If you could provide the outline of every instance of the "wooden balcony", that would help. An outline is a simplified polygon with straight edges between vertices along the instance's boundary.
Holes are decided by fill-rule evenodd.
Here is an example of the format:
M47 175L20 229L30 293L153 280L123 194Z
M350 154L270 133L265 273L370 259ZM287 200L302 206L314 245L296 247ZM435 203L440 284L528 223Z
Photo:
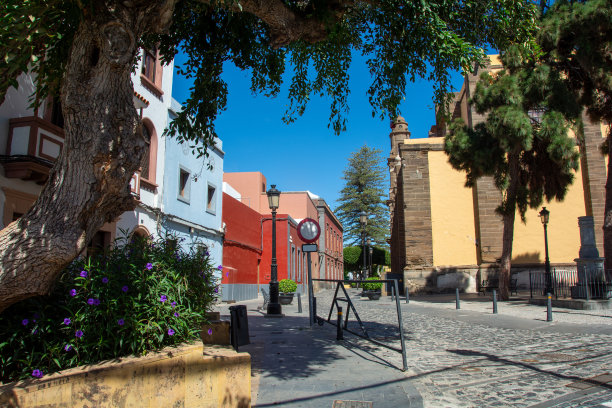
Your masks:
M29 116L31 117L14 118L9 120L9 132L6 153L3 163L6 178L17 178L42 184L46 182L50 169L61 152L64 144L64 133L63 129L39 117Z

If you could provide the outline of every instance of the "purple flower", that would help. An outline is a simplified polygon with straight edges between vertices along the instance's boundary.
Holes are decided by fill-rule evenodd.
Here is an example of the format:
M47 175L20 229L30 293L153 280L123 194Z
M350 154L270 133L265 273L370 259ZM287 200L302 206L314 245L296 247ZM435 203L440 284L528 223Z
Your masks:
M218 287L215 287L214 292L217 293L218 293Z
M212 335L213 331L210 327L208 330L208 335Z
M125 322L123 318L119 319L118 318L117 323L118 325L123 326Z
M178 312L174 312L174 317L179 317L179 313Z
M167 300L167 296L165 295L161 295L160 300L160 302L164 303Z
M108 283L109 279L107 277L103 277L102 279L102 283L104 283L104 284Z
M229 271L226 272L226 277L229 277Z
M122 291L126 293L128 290L128 286L126 285L122 287Z
M72 346L70 344L66 344L64 348L65 351L68 352L72 350Z
M72 297L76 296L77 292L76 289L71 289L70 292L69 292Z
M84 331L78 330L75 333L75 337L80 338L82 337L84 333L82 332Z
M222 270L223 268L222 264L221 266L220 264L217 268L218 270Z
M41 378L43 376L43 372L42 371L38 369L34 369L32 373L32 376L36 378Z
M97 306L100 305L100 300L96 298L96 299L93 300L93 305Z
M171 307L174 308L178 305L177 304L174 300L171 304Z
M209 256L209 252L207 250L205 253L206 256Z
M37 333L38 335L38 330L36 327L32 332L32 334L36 335Z
M83 269L80 273L80 276L84 278L86 278L88 276L88 272L84 270Z
M70 325L71 323L71 319L69 318L65 318L63 321L65 325Z
M23 319L22 321L22 325L25 326L27 326L29 324L29 320L27 319Z
M175 333L175 331L171 328L169 328L167 332L169 336L173 336Z
M149 270L151 270L153 267L152 263L147 263L146 265L146 269Z
M90 305L94 305L94 300L93 298L89 298L87 301L88 304Z

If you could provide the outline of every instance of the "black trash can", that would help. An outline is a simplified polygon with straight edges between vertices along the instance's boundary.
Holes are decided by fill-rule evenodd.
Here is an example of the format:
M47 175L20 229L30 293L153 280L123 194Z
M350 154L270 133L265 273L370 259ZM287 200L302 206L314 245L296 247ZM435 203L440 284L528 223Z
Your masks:
M231 319L230 324L230 338L232 346L233 346L237 352L239 346L250 344L249 338L248 327L247 309L245 305L238 305L229 307Z

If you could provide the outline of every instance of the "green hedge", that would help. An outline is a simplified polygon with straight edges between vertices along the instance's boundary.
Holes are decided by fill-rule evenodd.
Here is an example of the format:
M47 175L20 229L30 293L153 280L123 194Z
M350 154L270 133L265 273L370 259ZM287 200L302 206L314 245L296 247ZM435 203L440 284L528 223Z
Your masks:
M136 237L132 242L116 242L114 248L95 258L75 261L63 271L50 295L27 299L12 306L0 314L0 381L7 382L34 377L77 366L128 355L138 355L198 338L201 325L206 322L205 312L211 309L218 287L212 275L215 269L207 252L183 252L175 239L161 239L154 241Z
M362 288L365 290L372 290L370 291L376 290L380 290L382 287L382 282L374 282L370 283L363 283ZM368 280L380 280L380 277L372 277L365 279Z

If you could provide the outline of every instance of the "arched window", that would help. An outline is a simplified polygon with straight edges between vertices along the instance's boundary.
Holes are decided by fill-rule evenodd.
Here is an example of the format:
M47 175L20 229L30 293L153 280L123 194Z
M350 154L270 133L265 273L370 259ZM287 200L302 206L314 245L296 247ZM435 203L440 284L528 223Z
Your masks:
M157 144L157 134L154 126L150 119L144 118L142 124L142 131L143 137L146 143L146 151L142 158L141 167L141 186L143 183L150 188L155 188L156 172Z

